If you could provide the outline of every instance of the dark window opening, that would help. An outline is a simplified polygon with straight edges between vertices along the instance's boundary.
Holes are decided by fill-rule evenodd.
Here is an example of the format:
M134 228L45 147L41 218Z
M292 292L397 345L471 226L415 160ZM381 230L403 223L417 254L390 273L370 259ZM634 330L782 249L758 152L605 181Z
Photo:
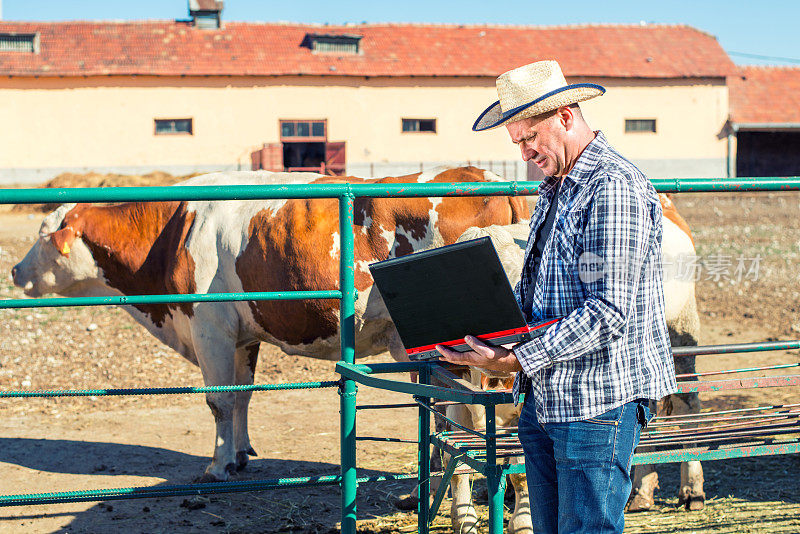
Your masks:
M436 132L436 119L404 119L402 121L402 132Z
M285 121L280 121L280 134L282 139L291 138L295 140L294 138L305 139L311 139L324 141L326 138L326 121L299 121L287 120Z
M0 33L0 52L38 53L38 34L33 34Z
M625 133L638 132L645 132L656 133L656 119L625 119Z
M192 119L155 119L155 134L158 135L183 134L192 134L193 130Z
M736 168L736 175L741 177L760 176L795 176L800 175L800 131L739 131L737 135Z
M326 155L325 142L285 142L283 145L283 165L288 170L318 170L325 161Z
M335 34L307 34L305 37L301 46L305 46L315 52L330 53L360 54L360 41L362 36L358 35L344 34L337 35Z

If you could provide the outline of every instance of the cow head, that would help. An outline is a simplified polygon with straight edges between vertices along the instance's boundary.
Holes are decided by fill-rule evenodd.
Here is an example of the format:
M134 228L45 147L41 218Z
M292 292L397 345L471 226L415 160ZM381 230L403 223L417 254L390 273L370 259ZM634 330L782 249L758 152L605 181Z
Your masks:
M77 287L98 279L99 270L90 251L80 238L82 233L82 222L75 204L66 204L61 206L45 218L40 228L38 239L22 260L12 270L12 277L15 285L22 288L27 296L36 297L48 293L69 294Z

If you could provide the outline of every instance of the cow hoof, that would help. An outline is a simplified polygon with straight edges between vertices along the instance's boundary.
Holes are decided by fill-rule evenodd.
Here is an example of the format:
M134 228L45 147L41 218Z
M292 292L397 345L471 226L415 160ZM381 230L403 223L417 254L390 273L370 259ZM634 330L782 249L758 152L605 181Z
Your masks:
M201 476L193 481L196 483L207 483L224 482L225 480L218 477L210 473L206 472Z
M685 509L689 511L699 511L704 509L705 494L690 494L685 496L679 496L678 506L684 506Z
M249 447L247 451L246 450L247 455L252 456L258 456L257 452L251 447Z
M244 470L249 460L248 452L244 451L238 451L236 454L236 470L239 471Z
M699 511L704 509L704 497L691 497L687 505L687 509L691 511Z
M225 472L229 475L236 475L237 471L237 467L235 463L228 463L225 467Z
M632 513L637 512L641 512L650 510L653 507L654 503L652 496L648 496L643 493L636 493L629 502L628 506L627 511Z
M407 511L413 511L417 510L417 506L418 500L417 496L413 494L407 494L398 497L394 502L395 507L400 510Z

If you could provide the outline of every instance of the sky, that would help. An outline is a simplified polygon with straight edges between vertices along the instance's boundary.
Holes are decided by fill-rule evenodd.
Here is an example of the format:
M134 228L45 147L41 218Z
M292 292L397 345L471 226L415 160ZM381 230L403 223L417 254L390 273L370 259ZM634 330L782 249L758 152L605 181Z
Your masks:
M462 0L457 2L422 0L384 0L332 2L328 0L226 0L222 19L231 21L321 23L340 24L344 23L409 22L439 23L553 25L592 23L654 23L687 24L716 36L723 47L737 64L779 64L800 65L800 27L800 0L658 0L623 1L619 0L571 0L567 2ZM184 0L81 0L74 2L59 0L0 0L3 20L16 21L183 19L188 17L188 2Z

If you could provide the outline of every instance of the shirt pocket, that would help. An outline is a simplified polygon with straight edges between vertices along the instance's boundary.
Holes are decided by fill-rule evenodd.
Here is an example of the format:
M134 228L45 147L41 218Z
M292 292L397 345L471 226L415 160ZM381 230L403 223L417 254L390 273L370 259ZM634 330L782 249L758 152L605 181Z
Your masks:
M583 218L583 210L569 211L565 216L558 220L553 233L553 249L555 254L556 262L562 265L565 271L571 276L577 274L577 260L582 252L583 244L582 240Z

